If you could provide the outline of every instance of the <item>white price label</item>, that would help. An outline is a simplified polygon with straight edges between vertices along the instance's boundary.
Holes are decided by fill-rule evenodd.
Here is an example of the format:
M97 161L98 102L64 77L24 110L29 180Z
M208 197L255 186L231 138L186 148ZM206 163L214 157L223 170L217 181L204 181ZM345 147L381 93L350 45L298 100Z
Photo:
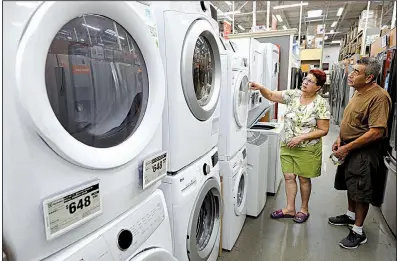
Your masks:
M142 184L142 188L144 189L159 180L167 174L167 153L165 152L160 153L162 154L158 154L150 158L146 159L143 163Z
M95 181L75 188L51 198L44 200L43 205L44 211L45 225L47 240L50 240L67 232L96 217L102 213L102 207L99 183L99 179Z

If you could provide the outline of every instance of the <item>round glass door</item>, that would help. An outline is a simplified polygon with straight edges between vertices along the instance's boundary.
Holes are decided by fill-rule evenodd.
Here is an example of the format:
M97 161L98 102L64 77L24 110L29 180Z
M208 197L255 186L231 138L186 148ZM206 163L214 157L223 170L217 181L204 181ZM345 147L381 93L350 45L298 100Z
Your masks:
M248 181L247 176L247 172L244 170L240 170L240 171L236 179L236 181L234 189L234 196L235 214L238 215L242 214L244 209L247 195Z
M249 82L248 78L246 74L241 75L237 79L235 86L234 101L234 108L235 120L238 126L241 127L245 126L247 121L248 113L249 90Z
M98 15L83 15L72 20L60 29L53 40L48 51L45 74L47 94L52 108L58 120L66 131L77 140L89 146L100 148L106 148L115 146L125 141L139 126L146 111L149 92L149 87L147 69L141 51L133 38L121 25L106 17Z
M218 41L214 31L210 23L205 20L196 20L191 26L186 35L182 53L181 70L183 92L188 106L193 115L200 121L204 121L210 118L216 108L218 102L220 91L220 81L221 67Z
M105 169L118 167L136 158L149 144L158 130L165 99L165 79L159 50L149 28L150 24L139 15L143 12L137 4L124 2L94 2L85 1L72 3L63 1L43 1L25 28L17 48L16 61L16 79L21 104L29 117L25 120L30 122L43 140L54 152L74 164L91 169Z
M208 41L204 36L200 36L197 40L196 45L194 50L193 65L193 81L196 98L198 102L201 107L207 105L210 100L213 93L213 75L214 71L213 52L210 45Z
M209 179L205 184L199 195L194 207L192 215L189 223L190 223L187 239L187 247L189 259L193 261L206 261L212 252L220 232L220 209L221 205L220 188L215 179Z

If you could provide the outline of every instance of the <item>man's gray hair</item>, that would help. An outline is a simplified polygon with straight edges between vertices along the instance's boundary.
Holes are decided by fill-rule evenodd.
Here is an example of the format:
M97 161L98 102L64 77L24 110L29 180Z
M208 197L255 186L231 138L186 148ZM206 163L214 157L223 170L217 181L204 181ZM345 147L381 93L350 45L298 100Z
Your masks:
M374 76L373 81L375 81L379 75L380 74L381 66L380 62L375 58L373 57L363 57L357 61L357 64L365 65L365 71L364 71L366 76L372 75Z

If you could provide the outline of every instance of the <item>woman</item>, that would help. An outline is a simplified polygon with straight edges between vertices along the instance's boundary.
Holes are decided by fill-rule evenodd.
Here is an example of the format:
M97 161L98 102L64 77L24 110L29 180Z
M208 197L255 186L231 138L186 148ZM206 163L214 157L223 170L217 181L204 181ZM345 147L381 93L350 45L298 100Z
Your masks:
M308 206L311 190L311 179L321 175L322 153L322 146L321 137L326 136L329 129L330 112L328 102L318 94L326 79L326 74L321 70L314 69L310 71L307 76L303 80L301 90L271 91L258 83L251 83L251 89L260 91L265 98L271 101L285 104L287 108L284 117L284 129L285 135L281 143L281 151L280 155L282 170L284 174L286 188L287 204L286 208L277 210L271 213L271 217L275 219L284 218L294 218L295 223L303 223L310 217ZM302 203L300 211L296 213L295 202L297 191L296 175L299 179Z

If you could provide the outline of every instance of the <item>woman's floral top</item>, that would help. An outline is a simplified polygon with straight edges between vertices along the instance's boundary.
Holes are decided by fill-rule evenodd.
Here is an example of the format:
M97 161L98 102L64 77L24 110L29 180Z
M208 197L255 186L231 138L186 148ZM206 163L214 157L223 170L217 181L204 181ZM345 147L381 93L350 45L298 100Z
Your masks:
M281 143L284 145L289 142L292 138L300 136L316 130L317 125L316 119L323 119L330 120L330 109L327 100L318 95L310 104L306 105L301 105L300 98L302 94L302 90L288 90L282 92L282 97L286 106L286 109L284 117L284 137ZM308 145L313 145L318 143L321 139L315 139L317 140L305 141L298 147L304 147Z

